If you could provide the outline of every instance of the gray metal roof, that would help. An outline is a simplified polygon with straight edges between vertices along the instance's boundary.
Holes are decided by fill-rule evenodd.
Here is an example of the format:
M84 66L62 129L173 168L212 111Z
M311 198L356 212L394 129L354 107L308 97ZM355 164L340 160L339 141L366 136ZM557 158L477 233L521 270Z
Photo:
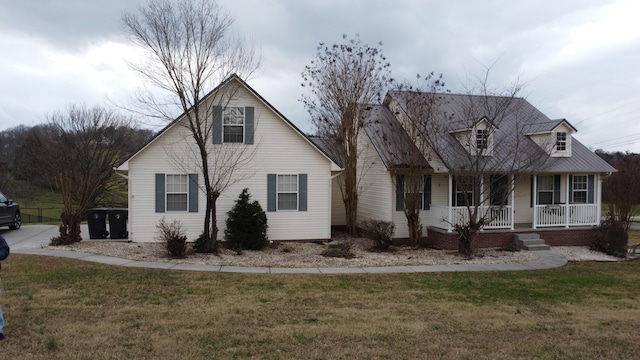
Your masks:
M384 164L387 169L402 169L410 167L416 167L424 169L432 169L427 160L395 117L387 107L380 105L372 105L365 111L363 127L366 133Z
M526 134L552 131L563 122L576 129L564 119L552 120L545 115L523 98L512 97L423 93L412 91L394 91L388 93L384 106L373 107L365 122L371 125L365 127L367 133L372 140L385 164L394 165L392 150L380 145L380 140L395 132L400 125L395 115L387 108L392 98L404 109L415 100L428 96L436 96L437 100L429 127L438 131L425 130L430 136L433 148L448 168L461 170L470 168L474 160L480 164L479 168L494 172L528 171L537 172L611 172L616 170L574 138L571 139L571 157L552 157ZM481 118L485 118L497 128L493 133L493 152L490 156L472 157L452 133L464 129L471 129ZM404 141L411 141L407 134Z

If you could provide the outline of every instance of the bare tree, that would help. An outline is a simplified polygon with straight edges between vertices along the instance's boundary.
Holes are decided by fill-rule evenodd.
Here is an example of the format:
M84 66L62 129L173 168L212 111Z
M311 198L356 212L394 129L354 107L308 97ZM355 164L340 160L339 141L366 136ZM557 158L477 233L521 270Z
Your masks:
M409 92L414 95L405 98L402 115L392 113L398 109L388 110L382 106L370 108L370 114L366 117L364 126L371 139L384 149L384 156L390 157L384 160L391 172L399 203L401 199L402 210L407 220L410 241L414 246L418 245L423 232L423 227L420 220L420 211L429 208L428 200L425 196L430 189L431 176L433 169L429 162L434 157L433 150L424 135L424 124L433 123L440 95L444 90L445 85L441 76L436 76L432 73L422 80L426 87L419 92L414 90L410 83L398 84L392 93ZM402 123L397 119L403 119Z
M260 62L254 50L231 32L233 18L213 0L185 0L177 2L168 0L150 0L147 5L139 10L139 14L125 13L121 19L126 35L147 54L146 60L131 64L132 68L155 89L159 89L165 97L159 97L156 92L139 93L136 100L142 113L167 121L173 121L176 108L184 114L178 124L186 128L195 146L189 153L193 157L185 159L189 163L197 162L203 175L206 204L203 233L205 240L204 252L217 252L217 229L216 201L224 190L239 180L239 170L249 162L253 152L244 148L221 145L213 148L212 139L214 107L226 105L235 94L233 88L211 94L213 87L235 74L246 80L258 67ZM178 154L174 157L180 158L184 154Z
M309 94L303 95L301 99L310 115L319 137L332 143L326 148L334 150L332 155L343 162L344 171L339 179L340 189L345 207L347 231L355 234L358 202L358 151L357 140L362 127L363 111L368 104L380 103L384 93L393 80L390 75L389 64L379 47L372 47L363 43L357 35L351 39L347 39L347 35L343 35L344 43L330 46L320 43L315 57L302 73L303 87L309 88Z
M446 219L459 235L459 253L467 255L472 255L472 243L480 229L494 221L505 218L505 208L517 184L545 166L550 159L545 150L553 144L535 144L524 136L537 123L546 117L520 97L522 86L518 83L494 90L488 86L488 70L483 78L477 78L476 87L468 88L467 93L462 95L434 93L432 77L425 78L427 92L418 87L417 91L403 91L396 94L399 115L403 126L424 154L433 161L440 161L447 169L452 178L452 205L458 209L452 218Z
M624 254L628 245L628 233L632 220L640 211L637 205L640 203L640 185L637 180L640 175L640 155L636 154L619 152L610 154L597 151L598 155L602 157L618 171L605 178L602 187L602 195L608 206L605 219L600 230L601 234L595 247L599 250L620 256Z
M51 239L51 245L63 245L81 241L80 224L88 207L92 205L98 196L103 193L112 185L113 167L119 159L126 155L123 150L131 140L131 132L127 131L129 120L101 106L89 107L82 105L70 105L66 111L52 114L48 118L46 152L38 151L40 176L48 178L62 195L63 205L60 218L59 236Z

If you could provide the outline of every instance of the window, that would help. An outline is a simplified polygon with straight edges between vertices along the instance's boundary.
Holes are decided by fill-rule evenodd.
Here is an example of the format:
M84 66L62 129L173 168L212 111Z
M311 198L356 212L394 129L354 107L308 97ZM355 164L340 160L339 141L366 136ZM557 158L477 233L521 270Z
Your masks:
M556 135L556 151L561 152L563 152L567 150L567 133L565 132L557 132Z
M490 202L492 206L503 206L508 205L509 199L510 188L511 184L507 175L490 175Z
M554 178L552 174L548 176L538 176L537 184L538 190L538 199L537 203L541 205L548 205L554 203L553 199L554 193Z
M425 181L424 176L403 176L404 186L404 190L405 202L408 196L410 199L413 195L415 200L415 205L417 209L423 209L423 199L424 201L423 193L425 185Z
M298 210L298 175L277 175L277 210Z
M187 175L166 175L166 207L167 211L187 211L188 207L188 179Z
M489 131L488 129L478 129L476 133L476 144L477 150L486 150L488 149L488 145Z
M475 183L472 176L461 176L456 178L454 206L474 206L474 200L475 198L474 193Z
M573 203L587 203L588 184L587 175L574 175L572 182L572 199Z
M245 108L243 107L225 107L223 110L223 143L244 143Z

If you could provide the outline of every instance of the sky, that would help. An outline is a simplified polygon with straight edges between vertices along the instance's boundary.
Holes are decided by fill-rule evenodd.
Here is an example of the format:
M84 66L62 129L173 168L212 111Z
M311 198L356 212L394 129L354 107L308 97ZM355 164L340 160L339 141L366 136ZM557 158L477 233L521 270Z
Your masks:
M217 0L234 18L233 31L250 41L261 52L262 66L247 83L304 132L313 132L307 111L299 100L303 93L301 73L314 57L318 43L342 43L342 34L357 35L370 46L382 42L382 50L390 62L393 76L401 80L414 80L416 74L442 73L448 90L461 92L467 79L483 74L490 66L490 84L497 88L518 79L526 85L523 95L535 106L552 119L565 118L579 130L574 137L593 150L640 152L640 27L637 23L640 0L546 0L526 1L504 0L393 0ZM20 125L32 126L45 122L47 114L63 110L70 104L102 105L110 102L126 102L143 83L130 69L125 61L135 59L137 51L124 36L120 21L123 11L134 12L147 0L0 0L0 131Z

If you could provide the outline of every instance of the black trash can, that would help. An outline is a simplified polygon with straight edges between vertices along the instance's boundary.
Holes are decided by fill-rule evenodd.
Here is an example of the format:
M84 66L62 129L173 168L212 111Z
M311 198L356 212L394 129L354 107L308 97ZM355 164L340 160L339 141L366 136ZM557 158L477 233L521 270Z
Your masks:
M106 239L109 234L106 227L106 221L108 210L107 208L91 208L86 213L86 217L88 225L89 231L90 239Z
M110 239L127 239L128 237L127 225L128 213L128 208L112 208L108 210L109 227L110 235Z

